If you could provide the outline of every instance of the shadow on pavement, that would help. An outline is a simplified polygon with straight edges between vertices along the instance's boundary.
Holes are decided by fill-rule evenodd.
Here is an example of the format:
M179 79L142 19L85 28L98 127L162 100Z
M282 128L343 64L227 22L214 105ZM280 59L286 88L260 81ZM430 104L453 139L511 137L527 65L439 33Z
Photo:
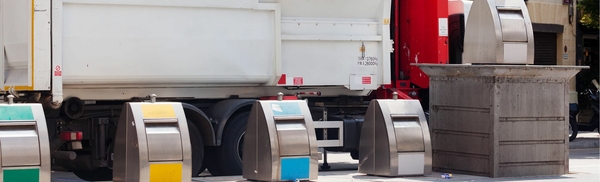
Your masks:
M563 176L532 176L532 177L506 178L498 179L494 179L490 178L490 180L485 180L488 181L525 181L523 180L532 181L538 181L557 180L564 180L573 179L573 177Z
M571 149L569 152L569 159L600 159L600 150L581 149Z

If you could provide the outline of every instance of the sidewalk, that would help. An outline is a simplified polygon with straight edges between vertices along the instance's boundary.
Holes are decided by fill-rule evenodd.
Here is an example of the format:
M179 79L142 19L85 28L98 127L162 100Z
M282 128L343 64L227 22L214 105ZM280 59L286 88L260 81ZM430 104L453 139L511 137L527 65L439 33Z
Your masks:
M600 134L597 134L599 133L595 131L593 132L579 132L576 139L569 143L569 148L572 149L576 149L595 148L600 148Z
M319 171L319 178L313 182L386 182L409 181L488 181L572 181L576 182L585 181L596 182L600 181L600 150L596 149L571 149L569 155L569 174L562 175L546 176L515 177L499 178L491 178L480 176L476 176L460 174L453 174L453 179L442 179L439 172L434 172L432 175L411 177L397 177L393 178L370 176L363 174L357 172L357 160L352 160L348 153L329 153L329 161L333 171ZM192 181L197 182L245 182L246 180L241 176L212 176L206 171L199 177L192 178ZM86 182L78 178L72 173L64 172L52 172L52 182Z
M358 161L350 159L349 155L345 153L334 153L330 154L330 160L333 171L319 171L319 178L314 182L393 182L406 181L410 182L421 181L466 181L470 182L475 181L477 182L482 181L574 181L595 182L600 181L600 152L596 149L570 149L569 170L569 174L549 176L508 177L498 178L493 178L461 174L453 174L453 179L442 179L439 172L434 172L430 175L425 176L405 177L381 177L365 175L356 171ZM242 176L221 176L219 177L207 176L193 178L193 182L247 182Z

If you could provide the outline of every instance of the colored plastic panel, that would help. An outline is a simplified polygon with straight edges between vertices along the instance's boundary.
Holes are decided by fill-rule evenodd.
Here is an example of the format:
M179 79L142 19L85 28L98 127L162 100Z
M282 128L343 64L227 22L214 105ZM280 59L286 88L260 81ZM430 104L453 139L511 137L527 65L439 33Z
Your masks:
M0 120L34 120L34 117L30 106L0 106Z
M295 157L293 158L281 158L281 180L286 180L307 179L309 176L309 157Z
M150 164L150 182L181 182L182 180L182 163L159 163L155 164Z
M6 182L39 182L39 174L40 172L38 168L31 168L29 169L4 169L3 172L3 181Z

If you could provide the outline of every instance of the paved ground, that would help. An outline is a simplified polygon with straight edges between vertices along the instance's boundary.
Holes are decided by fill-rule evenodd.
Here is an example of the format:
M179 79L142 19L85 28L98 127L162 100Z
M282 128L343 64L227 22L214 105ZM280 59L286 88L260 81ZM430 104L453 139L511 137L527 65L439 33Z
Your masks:
M559 176L537 176L529 177L507 178L490 178L477 176L454 174L452 179L441 179L439 172L435 172L429 176L396 178L392 178L369 176L356 172L357 168L357 161L351 159L349 155L344 153L330 154L329 157L333 171L320 171L318 181L331 182L367 182L376 181L380 182L413 181L585 181L596 182L600 181L600 154L599 149L572 149L570 152L570 174ZM237 182L246 181L240 176L216 177L207 176L194 178L193 181L204 182Z
M570 143L570 173L562 176L541 176L510 178L490 178L477 176L454 174L452 179L440 179L441 173L435 172L431 175L427 176L396 178L391 178L368 176L357 172L358 160L352 160L349 153L329 153L328 158L331 168L329 171L320 171L318 181L331 182L367 182L378 181L382 182L401 181L585 181L596 182L600 181L600 151L599 147L600 139L600 135L596 132L580 132L576 140ZM237 182L246 181L240 176L213 177L206 171L198 177L194 178L193 181L202 182ZM53 172L52 177L52 182L84 182L71 173L63 172Z
M600 148L600 134L597 134L599 133L595 131L593 132L579 132L576 139L569 143L569 148L572 149L594 148Z

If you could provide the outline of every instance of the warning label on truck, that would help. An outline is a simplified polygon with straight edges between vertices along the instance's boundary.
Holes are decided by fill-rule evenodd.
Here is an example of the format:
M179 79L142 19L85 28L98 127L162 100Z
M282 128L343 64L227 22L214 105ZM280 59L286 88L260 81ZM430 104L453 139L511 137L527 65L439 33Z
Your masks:
M293 84L296 85L303 85L303 77L293 77Z
M439 32L439 36L448 36L448 19L446 18L439 18L438 20Z
M62 76L62 72L61 67L60 65L56 65L55 68L54 72L54 76Z
M360 56L358 57L357 66L378 66L378 58L376 57L362 57Z

